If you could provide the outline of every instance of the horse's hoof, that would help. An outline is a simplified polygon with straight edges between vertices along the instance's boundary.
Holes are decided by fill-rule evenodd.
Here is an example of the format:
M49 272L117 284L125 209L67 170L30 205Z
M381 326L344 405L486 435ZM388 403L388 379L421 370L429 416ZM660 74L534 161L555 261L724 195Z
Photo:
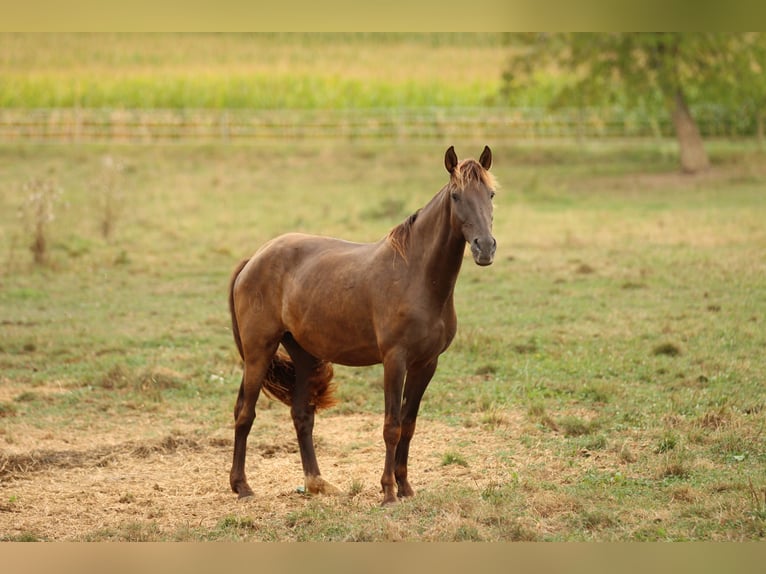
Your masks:
M408 498L414 496L414 491L408 483L404 483L399 485L397 493L397 497L401 499L402 498Z
M254 492L249 487L245 486L246 487L240 487L236 490L239 500L244 500L249 499L254 497Z
M333 496L337 496L341 494L341 491L337 487L326 481L320 476L305 476L305 492L312 494L321 494Z
M385 508L389 508L393 507L397 505L399 501L395 496L394 498L390 499L387 498L383 500L382 504L381 502L381 507Z

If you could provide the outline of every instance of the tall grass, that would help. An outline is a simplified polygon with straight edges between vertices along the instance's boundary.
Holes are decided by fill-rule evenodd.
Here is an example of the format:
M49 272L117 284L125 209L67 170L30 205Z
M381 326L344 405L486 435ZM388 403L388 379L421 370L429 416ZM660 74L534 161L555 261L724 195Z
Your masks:
M182 73L158 74L142 72L123 77L103 77L98 73L88 73L59 77L48 74L7 75L0 87L0 107L14 108L149 108L280 109L335 109L439 106L444 107L477 107L496 103L497 81L469 80L457 84L439 79L387 78L354 78L307 73L289 73L271 74L260 72L251 74L210 72L198 75Z

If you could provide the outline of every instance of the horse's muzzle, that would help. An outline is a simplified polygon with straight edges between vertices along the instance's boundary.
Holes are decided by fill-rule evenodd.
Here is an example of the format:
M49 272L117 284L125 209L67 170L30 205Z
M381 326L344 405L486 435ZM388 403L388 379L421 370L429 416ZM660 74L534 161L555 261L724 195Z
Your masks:
M487 266L493 263L497 242L492 236L485 236L487 237L475 238L471 243L471 252L474 259L475 263L481 266Z

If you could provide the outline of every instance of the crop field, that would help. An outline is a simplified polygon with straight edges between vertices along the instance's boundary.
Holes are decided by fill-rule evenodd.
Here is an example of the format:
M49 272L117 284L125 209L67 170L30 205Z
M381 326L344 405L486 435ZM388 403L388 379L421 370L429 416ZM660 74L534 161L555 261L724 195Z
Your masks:
M457 285L458 333L427 392L411 454L411 475L417 496L390 509L380 509L379 479L383 461L381 369L336 368L339 405L319 415L315 436L322 474L344 492L340 497L308 497L295 491L303 482L289 410L262 397L251 437L248 471L257 496L241 503L227 486L233 434L232 409L242 370L230 334L226 297L229 274L236 263L273 235L294 229L372 242L428 200L446 181L440 144L397 146L381 142L244 146L3 146L0 150L0 333L0 535L3 540L762 540L766 532L765 337L766 173L762 153L743 144L713 144L713 170L696 178L677 174L672 146L661 144L513 145L492 141L499 184L495 216L498 255L493 267L479 268L467 259ZM34 200L54 185L25 184L36 177L55 182L43 264L35 264ZM456 143L460 157L479 155L480 142Z
M496 103L507 51L499 34L375 35L289 34L175 34L0 34L0 66L4 77L0 87L0 106L7 108L81 107L86 108L114 107L132 109L154 108L273 109L332 109L406 106L478 106Z

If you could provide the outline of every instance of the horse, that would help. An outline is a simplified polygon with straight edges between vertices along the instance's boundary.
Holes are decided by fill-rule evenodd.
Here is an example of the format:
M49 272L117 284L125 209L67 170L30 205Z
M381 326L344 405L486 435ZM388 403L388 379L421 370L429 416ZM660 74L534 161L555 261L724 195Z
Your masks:
M492 265L497 245L492 233L495 179L489 172L493 153L486 145L478 161L469 159L459 162L453 146L445 152L444 163L450 181L425 205L375 243L357 243L329 237L290 233L273 238L237 266L230 281L229 299L233 336L244 365L243 374L234 410L234 444L229 486L241 499L254 496L245 476L246 441L256 416L255 407L261 391L289 406L298 442L307 493L340 494L339 490L321 476L313 444L314 413L335 403L332 363L357 367L383 363L385 460L381 481L384 507L414 494L407 475L408 456L421 399L436 370L439 356L447 349L456 334L457 320L454 305L454 290L467 243L476 265Z

